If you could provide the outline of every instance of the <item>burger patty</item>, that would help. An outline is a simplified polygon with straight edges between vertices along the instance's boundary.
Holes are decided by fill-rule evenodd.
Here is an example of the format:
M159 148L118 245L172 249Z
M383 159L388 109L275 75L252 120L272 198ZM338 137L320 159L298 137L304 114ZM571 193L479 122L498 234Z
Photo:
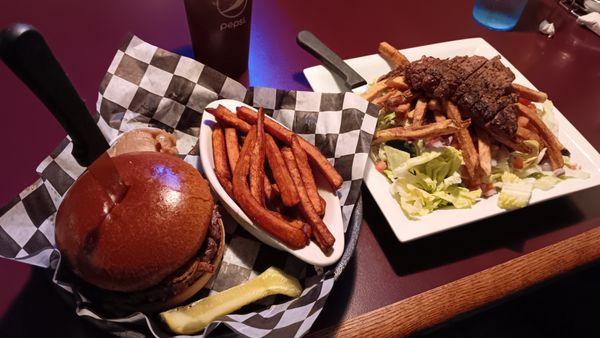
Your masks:
M105 308L110 310L123 309L134 309L151 304L159 304L184 291L198 280L205 273L211 273L215 271L216 267L214 263L223 236L222 231L220 215L215 206L204 243L196 255L180 268L156 285L150 288L144 290L133 292L119 292L102 289L82 281L82 292L93 300L98 299Z

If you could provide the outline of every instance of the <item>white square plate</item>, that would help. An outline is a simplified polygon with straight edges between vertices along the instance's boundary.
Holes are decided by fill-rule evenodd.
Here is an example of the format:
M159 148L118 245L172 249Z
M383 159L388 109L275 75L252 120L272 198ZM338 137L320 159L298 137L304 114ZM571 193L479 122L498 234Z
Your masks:
M497 206L497 195L490 198L480 200L471 209L449 209L437 210L430 214L417 220L409 220L404 214L389 192L389 182L376 170L372 161L368 161L365 171L365 182L367 186L395 234L402 243L506 212ZM547 191L535 190L532 195L530 205L596 186L600 184L600 155L594 148L556 108L555 114L559 127L559 139L571 153L571 159L592 176L588 180L568 179ZM463 55L478 55L490 58L501 54L482 38L471 38L400 50L409 60L414 61L424 55L445 58ZM313 90L320 92L343 92L343 81L322 66L314 66L303 71ZM345 60L348 64L369 82L388 72L390 68L386 61L377 54ZM502 56L502 62L513 71L516 77L515 82L524 85L535 88L507 59Z

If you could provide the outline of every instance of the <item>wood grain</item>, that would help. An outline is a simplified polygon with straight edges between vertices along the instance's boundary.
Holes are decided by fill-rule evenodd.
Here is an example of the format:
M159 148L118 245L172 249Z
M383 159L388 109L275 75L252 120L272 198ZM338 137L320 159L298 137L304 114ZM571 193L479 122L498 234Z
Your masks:
M313 333L310 337L362 337L366 336L383 337L398 337L407 335L443 322L455 316L478 308L548 279L600 258L600 226L578 235L466 277L343 322L338 325Z

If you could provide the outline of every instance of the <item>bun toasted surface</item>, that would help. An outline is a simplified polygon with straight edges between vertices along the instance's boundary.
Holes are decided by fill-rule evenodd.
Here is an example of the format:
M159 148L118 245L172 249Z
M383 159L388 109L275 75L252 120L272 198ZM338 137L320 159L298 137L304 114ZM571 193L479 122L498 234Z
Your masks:
M112 159L125 184L129 187L126 196L106 214L107 207L111 205L110 200L100 185L88 171L84 172L68 192L59 208L56 218L56 245L72 268L81 278L103 289L126 292L137 291L152 287L179 268L195 255L205 239L214 206L214 202L207 183L195 168L175 156L154 152L125 153Z

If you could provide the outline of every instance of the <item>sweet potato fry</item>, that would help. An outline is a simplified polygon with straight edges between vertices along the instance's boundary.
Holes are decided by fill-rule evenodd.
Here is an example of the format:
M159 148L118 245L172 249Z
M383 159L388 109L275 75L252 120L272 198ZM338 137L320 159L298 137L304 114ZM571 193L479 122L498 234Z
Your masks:
M308 196L312 204L314 209L321 217L324 213L314 177L305 152L302 148L300 144L298 135L292 136L291 148L294 154L295 160L303 182Z
M282 149L282 153L291 176L298 190L300 201L299 205L302 212L312 227L313 238L322 251L326 253L330 251L335 241L335 239L329 230L315 210L309 198L302 180L300 172L297 166L297 162L291 149L286 147Z
M239 157L239 146L238 137L236 129L231 127L228 127L224 129L225 142L228 162L232 173L235 169L235 167Z
M275 194L280 195L281 195L281 192L279 188L277 183L273 183L272 186L272 190L273 190Z
M290 207L299 203L299 198L297 190L288 171L288 170L280 150L271 135L267 134L265 142L267 159L282 201L285 206Z
M267 176L265 176L267 175L263 176L263 190L265 199L265 203L269 202L269 203L273 202L275 197L274 192L272 188L272 186Z
M242 209L256 224L288 246L293 249L298 249L308 245L308 238L305 232L284 219L281 215L263 208L252 195L246 182L250 167L250 157L255 144L255 137L249 136L245 141L240 154L240 158L237 164L234 172L233 187L233 196ZM248 135L256 135L254 132Z
M408 65L409 63L408 59L401 53L397 49L386 42L381 42L378 47L378 51L381 56L387 61L391 63L395 67Z
M491 140L488 134L481 128L476 129L478 145L479 164L482 171L488 177L491 173Z
M517 105L519 112L530 120L530 124L537 129L542 139L547 147L547 154L553 170L554 170L564 167L564 162L561 151L564 148L557 138L541 119L534 110L518 102Z
M419 127L409 128L399 127L382 130L376 132L372 143L377 144L392 140L415 140L452 134L456 133L459 129L468 127L471 124L469 120L464 121L458 125L453 121L448 119L443 121L424 125Z
M405 90L409 89L408 83L407 85L404 78L404 76L398 76L384 80L387 87L401 90Z
M235 128L244 134L248 132L251 126L246 122L237 117L234 113L230 111L220 104L217 108L206 108L205 110L211 114L215 116L215 117L222 125Z
M261 107L258 113L258 118L256 126L256 140L251 159L249 183L250 185L250 192L256 199L260 203L264 206L265 205L264 186L265 173L264 169L265 151L264 113Z
M381 93L387 89L387 86L384 79L370 86L366 91L361 94L360 95L365 99L369 101L371 101L381 94Z
M215 175L227 193L231 195L232 190L231 181L232 175L227 162L227 157L223 129L220 125L216 125L213 130L212 137L213 155Z
M458 141L463 157L468 175L472 182L477 180L478 176L479 158L468 129L466 128L460 128L456 133ZM448 117L453 120L456 124L460 124L462 120L461 114L457 107L450 101L445 101L444 106L445 110Z
M308 157L312 163L321 173L333 189L338 189L344 181L341 176L337 171L319 150L313 145L302 138L300 138L300 142ZM291 137L294 133L288 129L267 117L264 122L265 124L266 131L274 137L288 145L290 145ZM238 117L249 123L253 124L256 123L257 115L254 111L245 107L238 107L237 111Z
M422 99L418 99L414 109L412 126L416 127L421 126L424 122L425 115L425 111L427 104L427 102Z
M322 218L326 211L327 204L325 200L322 196L319 195L320 202L323 210L323 214L320 215Z
M511 84L512 90L516 93L521 97L530 101L537 102L543 102L547 100L548 96L546 93L529 88L525 86L514 83Z

